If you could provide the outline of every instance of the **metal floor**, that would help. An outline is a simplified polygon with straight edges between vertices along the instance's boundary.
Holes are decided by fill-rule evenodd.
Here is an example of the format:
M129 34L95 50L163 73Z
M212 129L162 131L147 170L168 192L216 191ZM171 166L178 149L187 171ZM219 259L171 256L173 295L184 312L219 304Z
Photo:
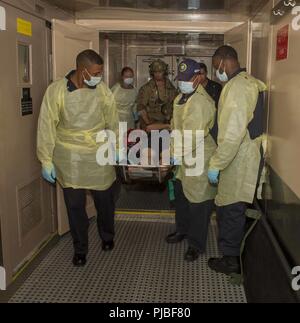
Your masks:
M164 237L174 229L173 218L162 215L132 216L118 216L116 218L116 248L110 253L106 253L101 250L101 246L94 219L90 228L90 250L88 262L85 268L74 268L71 262L73 251L71 238L69 234L63 237L60 241L49 253L10 300L10 303L43 302L69 302L82 303L86 302L113 303L211 303L219 302L224 303L246 302L244 288L230 285L227 276L210 271L206 264L209 257L218 255L216 241L216 226L212 223L209 235L207 255L201 256L195 263L187 263L182 259L187 246L185 242L178 245L169 245L164 242Z
M169 200L167 188L163 185L161 185L160 190L157 188L157 184L155 185L145 185L137 183L133 185L122 185L120 194L117 203L116 207L121 210L154 210L167 211L172 209Z

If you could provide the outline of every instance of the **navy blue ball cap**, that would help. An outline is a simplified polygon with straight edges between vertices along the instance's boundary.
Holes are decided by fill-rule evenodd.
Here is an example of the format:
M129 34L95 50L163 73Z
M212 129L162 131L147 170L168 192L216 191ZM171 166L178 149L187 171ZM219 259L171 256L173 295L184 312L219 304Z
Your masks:
M178 71L178 75L177 77L178 81L190 81L194 75L199 74L200 70L201 71L201 64L192 59L185 59L179 64Z

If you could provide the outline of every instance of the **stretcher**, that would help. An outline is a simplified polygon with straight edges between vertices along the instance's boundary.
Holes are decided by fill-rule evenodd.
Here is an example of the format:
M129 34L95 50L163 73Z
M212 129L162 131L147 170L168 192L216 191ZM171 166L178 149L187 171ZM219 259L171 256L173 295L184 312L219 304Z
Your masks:
M119 171L118 172L121 176L124 183L130 184L136 182L149 182L161 184L166 182L173 177L173 172L174 166L170 165L158 165L154 166L148 165L150 166L138 165L131 165L129 162L128 165L118 165ZM127 144L128 150L137 143L133 142L129 142L128 139L129 135L132 129L128 131L126 140L127 140Z
M121 171L122 177L124 182L129 184L133 182L139 181L148 182L156 182L161 184L172 178L172 174L173 166L147 166L147 167L140 165L127 165L125 166L121 166Z

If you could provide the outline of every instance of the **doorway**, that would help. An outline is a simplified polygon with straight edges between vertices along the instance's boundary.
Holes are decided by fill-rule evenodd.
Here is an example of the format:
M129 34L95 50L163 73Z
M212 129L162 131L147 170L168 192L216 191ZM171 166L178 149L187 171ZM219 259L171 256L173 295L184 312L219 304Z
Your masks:
M179 33L147 32L132 33L127 33L111 32L109 33L100 33L100 54L104 57L107 82L111 88L119 79L121 70L125 66L129 66L135 70L135 84L138 89L149 80L149 66L152 61L159 58L165 61L169 67L169 79L176 85L177 68L180 62L185 58L191 58L199 62L203 62L207 65L209 78L213 78L212 62L211 58L218 47L224 44L224 34Z

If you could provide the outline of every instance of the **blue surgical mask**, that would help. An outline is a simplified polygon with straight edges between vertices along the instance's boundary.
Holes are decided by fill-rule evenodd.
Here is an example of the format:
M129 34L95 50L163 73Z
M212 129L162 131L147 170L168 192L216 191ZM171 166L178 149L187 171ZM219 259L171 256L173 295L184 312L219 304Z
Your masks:
M88 71L86 69L86 71L90 77L90 80L86 80L86 79L83 75L84 79L85 84L86 84L90 87L94 87L98 85L102 81L102 77L101 76L99 77L95 77L90 75Z
M224 83L227 82L228 82L229 79L227 73L225 72L225 68L223 72L224 73L220 73L220 67L223 61L223 59L220 63L220 65L217 71L216 70L216 75L219 80Z
M125 78L124 81L125 84L128 85L132 85L134 83L134 79L132 78Z
M194 86L194 82L179 81L178 84L180 91L184 94L190 94L194 92L195 90L193 84Z

